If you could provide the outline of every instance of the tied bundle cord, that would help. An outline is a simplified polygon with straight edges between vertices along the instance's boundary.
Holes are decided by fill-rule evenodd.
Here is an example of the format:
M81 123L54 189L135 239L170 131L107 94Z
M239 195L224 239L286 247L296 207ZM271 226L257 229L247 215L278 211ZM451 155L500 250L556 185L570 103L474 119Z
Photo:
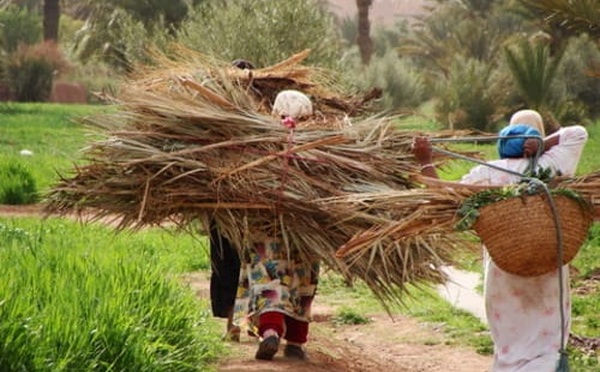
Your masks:
M283 157L284 165L283 171L281 179L281 183L279 189L279 198L277 202L276 209L276 214L278 214L281 209L281 206L284 195L285 184L286 184L290 167L289 162L289 158L292 155L291 150L293 148L293 144L294 130L296 126L296 122L291 116L287 116L281 119L281 123L284 127L288 128L290 131L287 137L287 150Z
M559 300L560 322L560 338L559 361L558 359L555 372L569 372L568 355L565 343L565 317L563 303L564 292L563 283L563 239L558 212L556 205L550 191L545 183L535 178L530 178L529 182L536 184L541 186L547 196L548 202L550 206L556 230L557 246L557 262L559 286Z

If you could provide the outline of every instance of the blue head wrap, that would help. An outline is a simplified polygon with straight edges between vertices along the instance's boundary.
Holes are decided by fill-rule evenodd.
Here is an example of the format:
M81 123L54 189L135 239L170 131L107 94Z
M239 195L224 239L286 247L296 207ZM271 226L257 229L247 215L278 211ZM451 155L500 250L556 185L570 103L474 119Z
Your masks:
M517 158L523 156L523 148L526 138L507 138L498 140L498 150L500 158ZM515 125L510 125L504 128L499 132L499 136L513 136L517 135L540 136L539 131L525 124L513 124Z

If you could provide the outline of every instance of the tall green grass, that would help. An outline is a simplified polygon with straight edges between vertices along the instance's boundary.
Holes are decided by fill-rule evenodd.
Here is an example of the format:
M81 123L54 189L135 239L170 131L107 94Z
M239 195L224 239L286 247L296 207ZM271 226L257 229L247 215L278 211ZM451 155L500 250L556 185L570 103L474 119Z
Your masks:
M74 222L52 219L42 221L34 219L0 220L0 260L2 267L0 278L0 371L82 371L95 370L128 371L205 371L220 352L220 343L205 302L199 302L192 291L181 283L178 274L208 265L206 248L191 236L153 230L132 234L125 233L115 234L108 228L96 225L83 226Z
M0 203L16 205L21 204L31 204L36 202L38 198L38 194L36 182L30 171L21 164L14 162L5 162L0 159Z

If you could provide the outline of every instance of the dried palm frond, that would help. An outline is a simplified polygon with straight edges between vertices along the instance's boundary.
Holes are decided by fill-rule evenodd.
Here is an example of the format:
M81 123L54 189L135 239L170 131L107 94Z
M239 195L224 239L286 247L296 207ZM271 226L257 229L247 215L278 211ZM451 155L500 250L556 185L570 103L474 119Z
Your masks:
M458 240L450 233L453 208L462 195L454 192L432 192L424 189L410 190L422 186L410 177L421 170L414 161L410 147L417 132L399 130L393 126L394 117L371 115L348 118L365 110L364 101L336 95L337 89L309 67L298 65L303 54L262 70L234 72L228 65L193 54L184 57L178 54L178 61L160 57L152 67L141 70L121 91L114 111L88 118L85 122L100 130L103 138L89 144L85 151L85 163L74 168L72 174L62 176L46 197L47 212L61 214L80 212L94 219L114 218L121 228L133 228L171 221L186 229L196 220L214 220L222 233L241 249L262 236L279 236L286 248L306 257L318 257L328 267L346 276L359 276L382 300L399 299L409 284L438 283L446 279L441 266L452 262ZM291 87L309 90L312 100L323 102L322 115L290 132L269 114L271 90Z
M599 171L580 176L561 179L559 179L555 187L560 188L566 188L575 191L591 204L594 212L594 220L600 220L600 171Z

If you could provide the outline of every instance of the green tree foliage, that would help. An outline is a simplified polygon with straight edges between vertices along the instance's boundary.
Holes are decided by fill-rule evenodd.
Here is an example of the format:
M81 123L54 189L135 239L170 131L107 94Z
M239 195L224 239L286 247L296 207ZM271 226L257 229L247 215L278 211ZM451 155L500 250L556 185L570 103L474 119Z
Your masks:
M598 88L600 73L600 68L598 62L598 43L600 39L600 8L597 0L516 0L526 10L529 17L537 19L544 28L551 36L551 53L567 49L563 57L564 61L559 69L557 80L562 83L567 96L552 103L556 115L561 122L583 122L588 114L597 117L600 113L598 105Z
M38 12L41 8L43 0L0 0L0 7L7 6L16 6L21 9L25 9L31 12Z
M75 36L73 49L78 58L85 63L97 58L121 70L129 70L134 62L145 57L144 49L147 45L164 43L166 39L175 34L176 29L186 17L192 6L201 2L201 0L188 1L184 0L112 0L98 1L88 0L83 7L71 7L71 12L85 17L86 23Z
M167 1L161 0L104 0L103 2L114 9L121 9L128 13L134 20L141 22L146 30L153 31L157 28L165 28L171 31L179 27L180 23L184 20L188 13L190 5L197 5L202 0L195 0L191 2L184 0L171 0Z
M42 18L38 15L29 11L25 8L11 5L0 11L0 46L5 53L10 53L16 50L19 44L34 44L42 40Z
M464 0L450 2L438 1L439 5L423 18L409 36L402 40L398 50L401 55L415 58L422 67L428 83L440 89L435 95L439 101L437 116L446 124L455 126L459 123L471 123L477 128L482 129L490 126L503 111L510 112L522 107L550 108L558 118L569 110L571 116L581 111L581 105L573 100L579 96L565 80L556 81L557 72L564 48L569 38L560 39L566 33L553 32L546 41L546 47L524 49L519 40L530 38L543 33L544 17L552 18L552 12L542 13L538 5L542 3L561 3L561 9L584 11L589 8L581 5L585 0L569 2L535 1L537 13L522 6L525 0L469 1ZM464 81L469 81L469 69L455 68L457 61L469 61L471 67L472 59L480 61L482 66L488 66L481 72L497 70L513 83L500 84L494 94L495 98L489 102L483 92L480 99L465 99L470 96L462 94L459 101L448 100L448 93L452 98L456 92L462 92ZM471 101L470 105L484 105L481 107L468 107L460 101ZM484 74L478 79L485 82L488 75ZM480 82L472 81L477 90ZM490 102L498 106L490 110ZM480 115L475 112L488 113L492 115ZM451 89L448 84L459 84ZM573 61L579 58L573 54Z
M514 14L504 11L504 2L498 1L484 2L472 1L443 2L418 22L415 26L414 31L402 40L398 50L400 55L413 58L422 68L425 81L437 99L435 107L437 119L445 126L455 128L473 128L482 129L493 128L496 120L507 110L505 100L509 95L510 85L498 83L503 80L497 77L505 72L500 65L501 44L513 33L522 30L522 22L517 22Z
M556 72L561 60L562 53L557 54L553 57L550 56L550 49L547 43L523 40L515 47L505 47L505 54L507 62L517 86L524 99L528 107L538 110L549 106L548 98L554 78L556 77Z
M597 39L600 38L600 8L597 0L519 0L519 2L535 16L545 21L549 27L562 31L570 35L578 35L582 33L586 33Z
M98 59L122 72L131 70L136 61L143 60L146 55L147 45L164 44L168 38L167 33L148 33L142 22L135 20L132 16L122 9L114 9L110 11L105 11L99 11L93 16L89 17L83 27L76 33L73 48L75 54L84 64Z
M437 79L439 74L447 74L452 62L458 55L468 58L473 58L490 63L497 63L501 50L502 43L515 33L524 31L523 21L505 8L503 2L491 1L486 6L486 1L465 1L461 2L444 2L423 18L415 25L413 33L401 40L398 53L420 59L427 72Z
M448 75L438 81L436 105L436 119L446 127L453 129L475 128L481 130L496 131L495 125L498 121L505 114L506 110L503 103L505 98L501 92L511 91L506 74L495 66L477 59L457 56L449 67Z
M348 70L349 77L358 90L365 91L373 87L377 87L382 89L383 95L380 101L382 109L388 112L410 111L422 104L428 97L426 87L423 80L423 76L409 59L399 57L393 49L389 49L383 56L376 55L372 55L371 62L368 66L363 66L357 51L353 56L348 57L353 59L352 64L345 65Z
M589 109L589 113L594 116L600 115L600 79L598 75L600 60L600 49L596 41L591 39L586 33L580 36L571 39L565 50L556 80L563 81L568 95L572 98L580 101Z
M330 67L334 66L340 56L340 39L336 31L333 17L318 0L295 1L254 0L250 1L235 0L227 2L227 6L216 6L208 5L199 7L181 27L178 38L184 45L224 60L243 58L250 60L257 66L263 66L273 64L289 57L293 54L306 49L311 49L309 63Z

